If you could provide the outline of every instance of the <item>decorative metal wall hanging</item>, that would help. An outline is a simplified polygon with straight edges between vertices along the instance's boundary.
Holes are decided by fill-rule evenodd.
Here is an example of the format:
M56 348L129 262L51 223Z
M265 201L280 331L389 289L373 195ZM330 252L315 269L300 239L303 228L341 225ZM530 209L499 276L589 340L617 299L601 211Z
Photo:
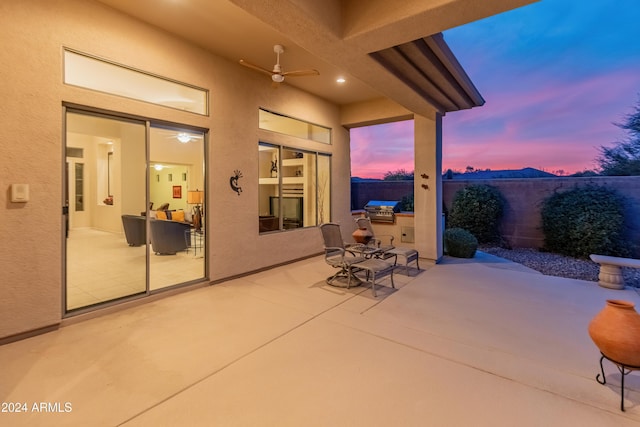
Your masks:
M239 196L242 191L242 186L241 188L238 184L238 180L243 177L242 173L238 170L234 170L234 175L230 177L230 186L232 190L236 192L238 196Z
M421 176L422 179L428 180L429 178L428 174L422 173ZM426 190L430 188L429 187L428 184L423 184L425 183L421 184L421 187Z

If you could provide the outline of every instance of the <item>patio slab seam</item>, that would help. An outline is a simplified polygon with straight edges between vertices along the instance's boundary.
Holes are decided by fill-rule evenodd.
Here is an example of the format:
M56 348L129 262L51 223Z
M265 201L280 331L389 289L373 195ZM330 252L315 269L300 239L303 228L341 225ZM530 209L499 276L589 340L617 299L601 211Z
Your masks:
M609 392L595 381L595 369L592 377L576 372L566 372L537 360L528 358L494 347L483 348L479 346L440 336L430 332L408 327L400 324L393 325L419 335L427 335L439 341L446 340L459 347L464 347L468 350L453 350L448 353L434 351L396 339L382 333L378 333L324 316L324 320L330 321L339 325L406 348L415 351L486 374L562 398L616 415L622 415L632 420L640 421L640 414L635 414L634 409L640 406L640 390L625 386L625 400L627 407L627 412L621 414L618 408L619 394ZM460 357L456 357L450 353L471 355L481 352L488 356L487 359L496 362L491 366L483 366ZM536 368L527 370L522 368L500 370L498 366L512 366L514 362L523 363ZM576 380L580 381L580 385L564 392L557 387L551 387L555 384L573 384ZM582 392L589 389L594 391L588 395L602 395L604 399L611 400L606 402L598 399L585 399L579 397L586 395ZM620 381L612 382L609 374L608 388L615 392L619 391ZM540 378L556 378L554 382L542 381L536 381ZM532 373L519 378L512 373ZM573 381L560 381L561 377L568 378L573 378ZM367 325L371 325L371 320L363 319ZM545 370L546 375L536 375ZM631 406L628 402L639 402Z
M323 317L344 326L408 348L492 375L565 398L614 414L618 414L616 402L604 402L600 399L583 399L583 390L595 390L591 396L601 395L607 400L619 401L619 395L605 392L595 380L596 367L595 363L593 376L574 370L566 371L548 364L543 361L525 357L498 347L483 347L481 342L473 342L458 340L414 327L399 321L376 318L366 318L373 308L383 308L383 303L402 297L403 287L421 286L425 284L412 280L374 305L359 313L363 324L337 320L328 314L336 311L328 309ZM408 332L413 335L425 336L440 341L445 340L458 347L463 347L467 349L445 352L434 351L396 338L404 336ZM630 419L640 420L640 416L633 414L633 409L640 407L640 390L627 383L624 388L628 408L624 415ZM480 366L471 360L455 356L455 354L467 355L480 352L492 356L486 360L495 359L498 353L502 361L511 359L511 363L493 363L493 366ZM550 382L538 381L538 378L548 378L551 377L557 379L561 377L578 379L582 383L577 387L570 387L569 393L563 393L561 389L552 385L570 384L574 385L572 381L556 381ZM499 366L512 366L519 362L535 368L531 370L515 369L500 369ZM518 372L538 372L542 370L548 373L541 377L531 374L518 378ZM383 332L372 331L372 324L378 326L378 322L383 324ZM609 382L611 390L619 390L620 381ZM357 315L347 310L349 316ZM629 401L634 402L633 406L629 406ZM338 305L334 309L344 309ZM445 344L439 348L448 348ZM397 332L404 329L404 334ZM528 270L521 273L529 274ZM384 330L389 330L385 335Z
M123 425L150 411L166 402L215 376L219 373L235 365L248 357L283 338L307 324L317 319L321 318L323 314L336 308L351 299L357 297L357 293L319 313L311 315L309 318L286 330L241 355L219 367L213 371L201 377L201 378L165 397L154 404L145 408L134 415L120 422L118 425ZM274 302L264 298L263 301L274 304Z

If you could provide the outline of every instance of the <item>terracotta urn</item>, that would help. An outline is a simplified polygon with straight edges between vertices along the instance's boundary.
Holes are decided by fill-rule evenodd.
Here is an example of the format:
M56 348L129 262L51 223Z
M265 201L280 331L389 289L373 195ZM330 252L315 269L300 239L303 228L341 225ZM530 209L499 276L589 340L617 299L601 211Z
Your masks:
M357 243L366 244L370 241L373 236L371 232L366 228L357 228L352 234L352 236Z
M613 361L629 367L640 367L640 316L635 309L635 303L619 300L607 300L604 308L590 322L588 330L591 338L603 355Z

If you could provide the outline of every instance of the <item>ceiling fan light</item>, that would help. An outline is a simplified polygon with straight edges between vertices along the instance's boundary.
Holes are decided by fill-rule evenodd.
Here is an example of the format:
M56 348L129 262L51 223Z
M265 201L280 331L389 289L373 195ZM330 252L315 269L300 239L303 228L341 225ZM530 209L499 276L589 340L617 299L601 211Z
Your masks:
M185 144L191 141L191 137L189 134L182 132L177 135L177 137L178 141L184 144Z
M280 74L273 74L272 77L273 82L280 83L284 81L284 76L283 76Z

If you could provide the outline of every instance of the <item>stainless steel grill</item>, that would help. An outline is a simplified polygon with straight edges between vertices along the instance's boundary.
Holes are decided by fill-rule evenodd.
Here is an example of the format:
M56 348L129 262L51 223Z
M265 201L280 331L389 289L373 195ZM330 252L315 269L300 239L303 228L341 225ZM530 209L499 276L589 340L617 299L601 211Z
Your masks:
M400 201L391 201L371 200L366 204L364 208L372 222L376 222L395 223L395 213L400 212Z

